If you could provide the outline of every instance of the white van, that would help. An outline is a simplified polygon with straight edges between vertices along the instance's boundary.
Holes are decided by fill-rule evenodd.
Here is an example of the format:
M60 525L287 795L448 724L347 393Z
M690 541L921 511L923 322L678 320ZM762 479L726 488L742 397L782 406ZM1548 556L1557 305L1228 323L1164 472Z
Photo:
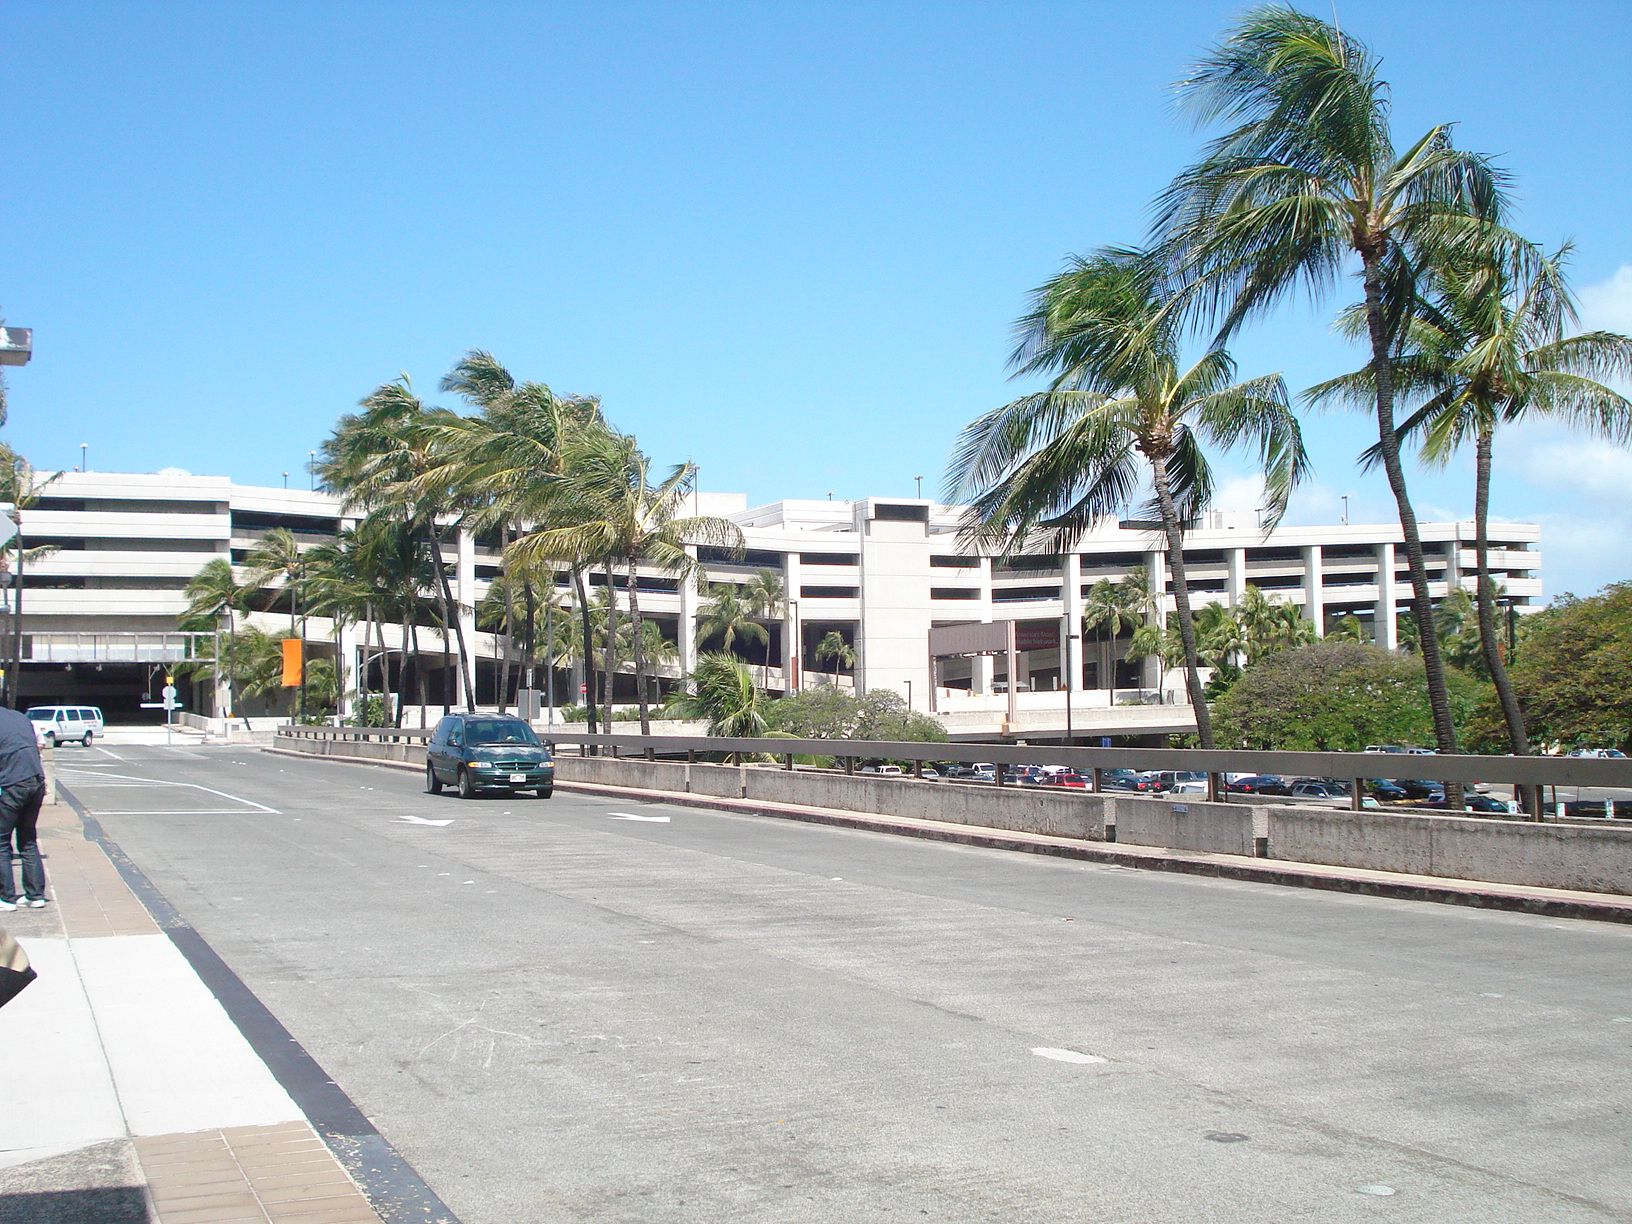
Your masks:
M72 706L43 706L29 708L25 714L36 726L38 732L48 746L54 747L63 742L76 740L86 747L91 746L94 736L104 734L105 724L101 710L96 707Z

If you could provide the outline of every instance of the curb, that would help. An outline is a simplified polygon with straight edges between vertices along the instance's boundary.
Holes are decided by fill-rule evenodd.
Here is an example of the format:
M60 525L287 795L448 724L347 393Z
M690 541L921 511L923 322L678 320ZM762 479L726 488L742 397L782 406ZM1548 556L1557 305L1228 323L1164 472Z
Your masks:
M1404 900L1525 913L1537 916L1632 924L1632 897L1610 897L1598 900L1579 894L1488 883L1403 875L1226 855L1211 855L1076 841L1062 838L807 807L559 780L556 789L787 820L1013 852L1040 854L1123 867ZM418 764L339 755L320 755L268 747L262 751L301 759L381 766L418 772Z

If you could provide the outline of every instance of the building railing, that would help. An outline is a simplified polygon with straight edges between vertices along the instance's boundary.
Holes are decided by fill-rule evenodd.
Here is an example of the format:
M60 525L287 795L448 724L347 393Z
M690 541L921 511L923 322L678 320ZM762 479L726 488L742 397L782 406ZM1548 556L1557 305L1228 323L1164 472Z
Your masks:
M24 662L43 663L170 663L210 657L212 647L207 640L214 638L210 632L175 631L171 632L42 632L24 633Z

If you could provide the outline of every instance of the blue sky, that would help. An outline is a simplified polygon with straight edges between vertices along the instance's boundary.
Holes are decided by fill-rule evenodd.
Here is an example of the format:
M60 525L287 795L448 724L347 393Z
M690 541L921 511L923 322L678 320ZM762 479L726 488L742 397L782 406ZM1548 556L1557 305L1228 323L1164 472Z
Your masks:
M413 5L12 5L0 49L0 110L7 118L0 201L6 239L0 305L10 322L35 328L34 363L11 374L9 441L42 467L74 466L85 441L93 469L143 471L172 466L259 483L302 482L307 454L374 385L407 371L425 396L467 347L490 348L518 375L604 398L606 412L660 463L697 460L705 488L745 491L751 498L885 495L940 490L949 446L964 423L1017 393L1005 370L1012 320L1068 253L1141 239L1149 200L1200 142L1173 109L1171 84L1244 6L1153 1L1145 4ZM1575 279L1589 322L1632 330L1632 165L1627 157L1632 29L1623 3L1584 1L1567 6L1390 1L1339 6L1342 23L1383 55L1401 142L1438 120L1458 121L1461 145L1497 155L1516 178L1521 228L1541 243L1576 240ZM1632 455L1535 428L1498 449L1495 512L1543 522L1547 588L1583 592L1632 575ZM1244 375L1280 369L1295 390L1364 360L1327 330L1345 295L1284 310L1233 345ZM1347 493L1355 520L1392 518L1386 487L1352 467L1369 434L1362 419L1320 415L1307 423L1318 479L1294 504L1293 521L1331 521ZM1415 482L1421 516L1470 514L1471 472L1462 464ZM1225 504L1251 506L1256 495L1243 463L1223 461Z

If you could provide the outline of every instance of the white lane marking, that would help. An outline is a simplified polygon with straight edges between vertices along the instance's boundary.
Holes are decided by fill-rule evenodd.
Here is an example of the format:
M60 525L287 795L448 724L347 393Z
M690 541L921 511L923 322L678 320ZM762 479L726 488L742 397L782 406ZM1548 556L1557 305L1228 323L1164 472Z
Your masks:
M1040 1047L1030 1050L1034 1055L1062 1062L1086 1065L1106 1063L1108 1060L1102 1057L1068 1049L1045 1047Z
M440 827L445 827L454 822L451 818L438 820L422 818L404 813L398 816L399 821L423 826Z
M101 774L97 777L107 777L126 782L143 783L152 786L188 788L198 790L267 814L282 814L278 810L245 798L199 784L155 779L129 775L115 774ZM112 814L128 814L126 813L108 813Z
M243 808L189 809L121 810L97 808L94 812L98 815L131 816L184 816L207 815L241 815L246 813ZM269 814L282 814L274 812L268 809Z
M106 748L98 746L93 746L93 750L102 753L113 760L121 762L126 759L122 756Z
M668 816L659 816L613 812L607 814L613 818L632 821L660 823L670 823L672 819Z

